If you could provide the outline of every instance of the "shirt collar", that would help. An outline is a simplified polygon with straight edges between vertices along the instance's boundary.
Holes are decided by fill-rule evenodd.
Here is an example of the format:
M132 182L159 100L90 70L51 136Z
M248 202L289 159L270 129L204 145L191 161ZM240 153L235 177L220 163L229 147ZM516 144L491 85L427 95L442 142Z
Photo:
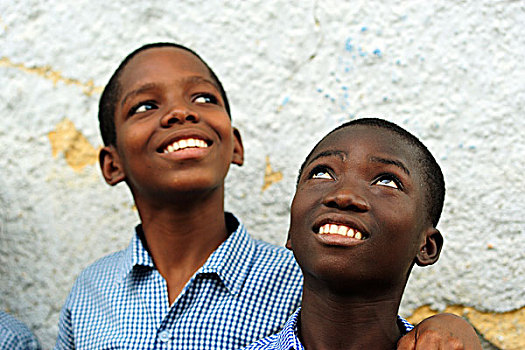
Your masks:
M247 233L243 224L232 213L225 213L227 225L231 233L229 237L213 252L202 267L198 270L196 274L217 274L231 294L237 294L246 280L256 249L254 241ZM124 257L122 262L120 275L118 281L122 282L131 271L136 267L140 267L154 269L155 267L151 256L142 242L144 235L141 224L135 228L135 234L129 246L124 252Z
M256 249L255 242L247 233L242 223L231 213L225 213L226 217L227 225L232 232L225 242L222 243L210 256L206 262L197 272L197 274L203 274L212 273L217 274L228 290L233 294L237 294L241 289L248 275Z
M283 328L280 332L276 334L277 338L276 340L278 345L278 350L305 350L299 339L297 335L298 333L298 324L299 316L301 308L299 307L289 318ZM403 336L414 328L410 323L398 315L397 318L397 324L401 332L402 337Z
M153 261L149 253L142 242L142 240L144 237L143 229L141 223L135 227L135 233L130 244L123 252L123 257L122 261L119 275L117 281L122 282L133 269L134 267L139 266L152 269L155 268Z
M281 350L291 350L289 349L298 350L305 350L299 339L297 335L297 325L301 308L299 307L295 313L290 316L283 328L277 335L277 339L276 339L278 346L277 348Z

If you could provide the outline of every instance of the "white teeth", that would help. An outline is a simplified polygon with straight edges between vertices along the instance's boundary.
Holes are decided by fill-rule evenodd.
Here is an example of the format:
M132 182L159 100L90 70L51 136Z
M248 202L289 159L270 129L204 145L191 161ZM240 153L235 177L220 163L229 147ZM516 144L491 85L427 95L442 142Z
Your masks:
M164 153L170 153L181 149L190 148L206 148L208 147L207 143L203 140L199 139L189 138L190 139L185 139L176 141L172 144L167 146L165 150L164 149Z
M322 225L324 226L319 227L319 234L335 234L348 237L353 238L360 240L364 240L364 235L360 232L354 229L344 225L328 224Z

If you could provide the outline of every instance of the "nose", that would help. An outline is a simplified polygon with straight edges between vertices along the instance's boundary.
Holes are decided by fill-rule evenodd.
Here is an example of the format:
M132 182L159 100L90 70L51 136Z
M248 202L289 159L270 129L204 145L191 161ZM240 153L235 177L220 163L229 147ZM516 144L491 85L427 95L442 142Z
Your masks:
M359 194L359 190L352 186L352 187L343 184L339 186L325 196L323 203L325 205L332 208L336 208L342 210L346 210L358 212L367 212L370 208L369 203L363 195Z
M162 127L170 127L176 124L183 124L187 122L194 123L199 122L200 118L196 112L185 106L181 107L177 107L172 109L167 113L163 116L160 122Z

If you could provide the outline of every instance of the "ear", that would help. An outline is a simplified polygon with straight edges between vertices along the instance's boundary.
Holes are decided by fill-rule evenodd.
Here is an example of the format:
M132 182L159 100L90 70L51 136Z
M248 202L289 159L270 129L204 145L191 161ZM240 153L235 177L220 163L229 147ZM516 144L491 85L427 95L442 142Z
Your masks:
M113 186L125 180L125 176L120 160L120 158L116 149L114 146L106 146L101 149L99 155L99 162L103 176L105 180L109 185Z
M443 244L443 238L440 232L435 227L431 227L426 230L424 235L424 239L421 244L415 261L418 266L425 266L433 264L438 260Z
M242 166L244 162L244 151L241 136L239 131L237 128L233 128L234 144L234 148L233 152L232 163L238 165L238 166Z

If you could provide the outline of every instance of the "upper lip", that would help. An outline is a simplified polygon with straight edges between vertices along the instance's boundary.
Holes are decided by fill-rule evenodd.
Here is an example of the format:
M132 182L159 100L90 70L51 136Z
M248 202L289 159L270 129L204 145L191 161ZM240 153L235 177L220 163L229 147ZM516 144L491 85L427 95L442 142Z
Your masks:
M184 139L188 139L192 138L196 139L200 139L206 142L210 147L213 142L205 133L199 130L180 130L170 134L166 137L164 139L161 143L159 147L157 147L157 152L162 153L170 145L177 141Z
M318 233L320 227L326 224L330 224L343 225L356 230L360 232L365 237L370 237L369 229L368 231L364 225L357 220L353 218L349 218L348 216L339 214L324 214L316 219L313 225L312 230L316 233Z

